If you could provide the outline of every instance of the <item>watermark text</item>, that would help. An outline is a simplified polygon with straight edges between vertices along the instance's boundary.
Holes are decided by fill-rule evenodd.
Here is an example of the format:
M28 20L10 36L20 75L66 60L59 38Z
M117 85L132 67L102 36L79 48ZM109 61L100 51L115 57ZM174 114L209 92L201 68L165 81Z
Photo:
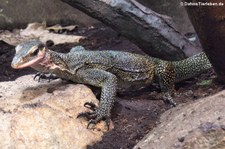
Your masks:
M224 3L222 2L181 2L180 5L183 6L224 6Z

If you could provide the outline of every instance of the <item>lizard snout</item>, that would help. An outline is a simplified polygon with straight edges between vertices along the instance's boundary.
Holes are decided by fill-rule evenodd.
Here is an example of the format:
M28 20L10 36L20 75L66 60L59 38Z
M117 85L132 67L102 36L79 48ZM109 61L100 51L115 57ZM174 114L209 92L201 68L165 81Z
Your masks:
M18 69L19 63L21 60L21 59L16 58L18 57L14 57L11 63L11 67L15 69Z

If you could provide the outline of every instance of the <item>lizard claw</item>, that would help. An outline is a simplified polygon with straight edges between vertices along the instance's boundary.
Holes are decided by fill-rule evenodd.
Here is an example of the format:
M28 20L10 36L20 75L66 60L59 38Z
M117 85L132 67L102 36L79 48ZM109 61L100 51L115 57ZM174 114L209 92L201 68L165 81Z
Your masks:
M110 114L106 114L104 111L99 108L97 108L97 107L94 103L90 102L88 102L84 104L85 107L90 109L94 112L83 112L78 114L77 118L84 118L89 121L87 127L87 129L92 128L98 123L102 120L104 120L106 124L107 129L109 130L110 120ZM91 126L92 125L94 126Z
M92 119L96 117L96 114L93 112L81 112L83 113L79 113L77 117L78 118L83 118L81 117L85 118L90 121Z
M40 72L38 72L34 77L34 81L38 76L38 82L40 82L42 78L43 79L48 80L49 83L50 81L58 78L54 75L50 73L51 74L47 74Z
M38 80L39 83L40 81L40 80L42 73L38 72L39 73L36 73L33 79L35 80L38 76L39 77Z

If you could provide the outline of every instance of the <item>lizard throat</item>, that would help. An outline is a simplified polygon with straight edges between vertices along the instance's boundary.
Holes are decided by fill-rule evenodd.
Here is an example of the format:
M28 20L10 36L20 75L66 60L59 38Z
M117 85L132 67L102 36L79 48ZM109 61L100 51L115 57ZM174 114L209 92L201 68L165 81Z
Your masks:
M38 71L45 72L52 72L57 69L61 69L60 66L59 67L56 63L55 65L54 59L50 58L52 57L52 52L49 50L50 51L46 52L44 57L35 63L31 65L32 68Z
M51 65L51 63L50 54L46 52L44 56L43 57L32 64L29 66L32 67L34 69L39 70L37 71L41 71L49 69L49 68Z

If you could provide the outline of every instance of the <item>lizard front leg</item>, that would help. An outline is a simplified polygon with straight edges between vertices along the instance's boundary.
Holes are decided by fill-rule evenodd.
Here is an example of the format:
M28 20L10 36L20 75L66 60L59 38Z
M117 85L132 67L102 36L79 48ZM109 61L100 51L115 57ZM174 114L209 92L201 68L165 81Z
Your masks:
M92 85L97 87L101 87L101 94L100 99L99 106L96 106L92 103L85 103L85 107L89 106L92 111L93 112L84 112L79 114L78 117L85 117L89 122L87 128L89 128L89 125L92 124L96 124L100 121L104 119L109 130L110 118L111 114L111 110L113 106L116 94L117 82L117 77L113 74L109 72L103 70L97 69L87 69L85 70L78 70L77 74L79 81L80 82L86 84Z

